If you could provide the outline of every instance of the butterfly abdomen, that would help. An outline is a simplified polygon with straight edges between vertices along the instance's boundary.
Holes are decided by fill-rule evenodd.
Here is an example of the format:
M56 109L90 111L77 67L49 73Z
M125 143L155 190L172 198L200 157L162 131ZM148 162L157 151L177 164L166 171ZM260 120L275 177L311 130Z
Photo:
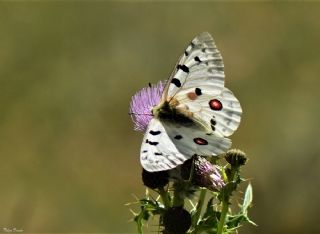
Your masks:
M188 115L188 113L185 113L178 109L170 102L170 103L166 101L167 102L165 102L159 106L154 108L152 111L153 115L157 118L162 121L166 121L184 126L191 126L195 125L195 123Z

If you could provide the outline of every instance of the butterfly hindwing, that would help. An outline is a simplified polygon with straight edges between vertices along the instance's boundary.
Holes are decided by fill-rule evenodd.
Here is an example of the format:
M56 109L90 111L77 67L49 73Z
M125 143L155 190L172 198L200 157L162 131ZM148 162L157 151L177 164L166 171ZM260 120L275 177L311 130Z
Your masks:
M155 118L151 120L145 133L141 147L140 158L141 163L144 168L149 171L157 171L168 170L177 166L181 164L188 159L186 156L179 152L179 151L168 135L163 125L159 120Z
M152 119L145 134L141 148L141 163L144 168L149 171L159 171L172 169L179 165L196 154L206 156L218 155L226 151L231 145L231 140L227 138L215 136L214 134L208 135L196 126L192 127L187 127L168 122L164 123L156 119Z
M208 87L199 84L199 90L201 90L201 95L197 95L191 89L189 93L179 92L178 93L175 98L180 104L176 107L192 112L192 119L207 129L207 133L214 133L219 136L230 136L238 127L240 123L242 111L239 101L237 99L229 89L225 88L223 90L219 95L212 95L210 91L211 90L207 91ZM195 94L191 100L189 96L192 92Z
M178 125L172 123L168 123L164 125L164 126L168 134L172 141L180 152L188 158L190 158L195 154L203 156L213 156L221 154L231 147L231 140L227 138L221 137L214 134L206 134L202 129L195 125L191 127L186 127Z

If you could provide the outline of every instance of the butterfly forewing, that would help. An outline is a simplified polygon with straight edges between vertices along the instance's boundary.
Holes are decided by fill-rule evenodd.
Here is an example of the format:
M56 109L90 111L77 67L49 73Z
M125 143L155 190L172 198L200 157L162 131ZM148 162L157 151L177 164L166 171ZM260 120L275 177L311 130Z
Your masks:
M166 90L167 92L165 96L168 100L172 99L176 94L182 90L187 90L196 88L199 83L201 83L210 86L210 92L214 95L219 94L222 90L224 86L224 67L221 55L216 46L210 34L206 32L203 32L195 38L192 41L186 49L184 53L181 57L172 75L167 84Z

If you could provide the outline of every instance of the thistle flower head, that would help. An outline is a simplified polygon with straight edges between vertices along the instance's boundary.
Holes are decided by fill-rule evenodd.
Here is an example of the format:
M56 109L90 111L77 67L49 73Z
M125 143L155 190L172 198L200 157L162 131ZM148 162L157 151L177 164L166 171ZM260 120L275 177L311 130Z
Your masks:
M191 179L194 184L199 186L201 187L205 187L213 191L218 190L224 186L225 185L219 172L215 165L212 164L207 160L203 157L199 156L194 156L193 159L186 161L182 168L182 172L183 172L182 176L184 179L188 179L187 176L189 176L191 171L192 171L192 162L193 164L193 174Z
M211 164L209 161L202 157L198 156L195 161L195 169L196 179L199 185L201 185L204 187L206 187L211 190L215 190L219 189L224 186L224 183L222 179L220 174L215 165Z
M148 125L152 118L152 109L154 106L159 104L164 88L164 83L161 81L156 84L157 85L151 85L150 83L149 87L146 87L139 91L132 97L130 105L130 112L132 119L134 123L134 129L138 131L144 131L146 130Z
M191 216L189 212L182 207L171 207L164 213L163 220L163 224L165 228L164 233L169 234L185 234L188 229L190 228L191 224Z
M227 152L225 156L226 161L232 166L237 167L239 167L245 165L247 160L246 155L244 152L238 149L232 149L228 151Z
M169 175L168 171L150 172L149 172L144 169L143 168L142 175L142 180L145 186L146 186L152 189L161 188L165 186L169 183Z

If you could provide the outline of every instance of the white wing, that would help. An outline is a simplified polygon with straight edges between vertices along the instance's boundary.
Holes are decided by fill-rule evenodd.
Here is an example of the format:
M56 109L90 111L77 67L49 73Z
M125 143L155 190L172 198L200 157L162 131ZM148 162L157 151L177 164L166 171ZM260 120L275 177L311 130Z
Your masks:
M162 124L158 119L152 119L149 124L146 132L145 133L141 147L140 157L141 165L148 171L158 171L167 170L175 167L183 163L183 162L189 158L180 153L175 145L171 140L166 131L166 130Z
M203 32L193 39L181 57L165 89L164 96L168 101L178 93L181 89L186 90L197 88L200 82L213 95L218 95L222 90L224 86L224 67L221 55L217 48L211 35L207 32Z
M180 104L176 107L179 108L186 109L193 113L192 118L195 122L197 122L205 128L207 133L214 133L218 136L230 136L238 127L240 123L242 111L239 101L237 99L229 89L225 88L223 90L219 95L211 95L210 92L206 92L206 90L200 83L198 87L201 87L202 93L201 95L196 95L195 99L191 100L188 96L189 95L179 91L175 98Z
M145 134L141 148L141 163L144 168L149 171L157 171L168 170L181 164L186 160L190 158L195 154L206 156L218 155L226 151L231 145L231 140L213 135L208 135L200 129L195 126L193 127L186 127L178 125L175 123L163 123L156 119L152 119Z
M241 118L242 110L239 102L230 90L224 87L224 69L222 57L209 33L203 32L192 41L179 61L177 67L177 71L173 73L172 77L167 85L167 94L165 94L167 101L178 101L179 105L175 107L183 112L187 111L192 113L192 119L204 128L207 133L214 133L218 136L229 136L238 128Z
M213 40L209 33L205 32L195 38L186 49L167 83L162 96L162 102L167 101L189 117L198 124L186 127L174 122L162 121L154 118L150 122L142 143L140 157L142 166L149 171L155 171L168 170L181 164L195 154L207 156L216 155L223 153L231 146L231 141L224 136L230 136L239 126L242 110L240 104L231 91L224 87L224 73L222 57L217 49Z

